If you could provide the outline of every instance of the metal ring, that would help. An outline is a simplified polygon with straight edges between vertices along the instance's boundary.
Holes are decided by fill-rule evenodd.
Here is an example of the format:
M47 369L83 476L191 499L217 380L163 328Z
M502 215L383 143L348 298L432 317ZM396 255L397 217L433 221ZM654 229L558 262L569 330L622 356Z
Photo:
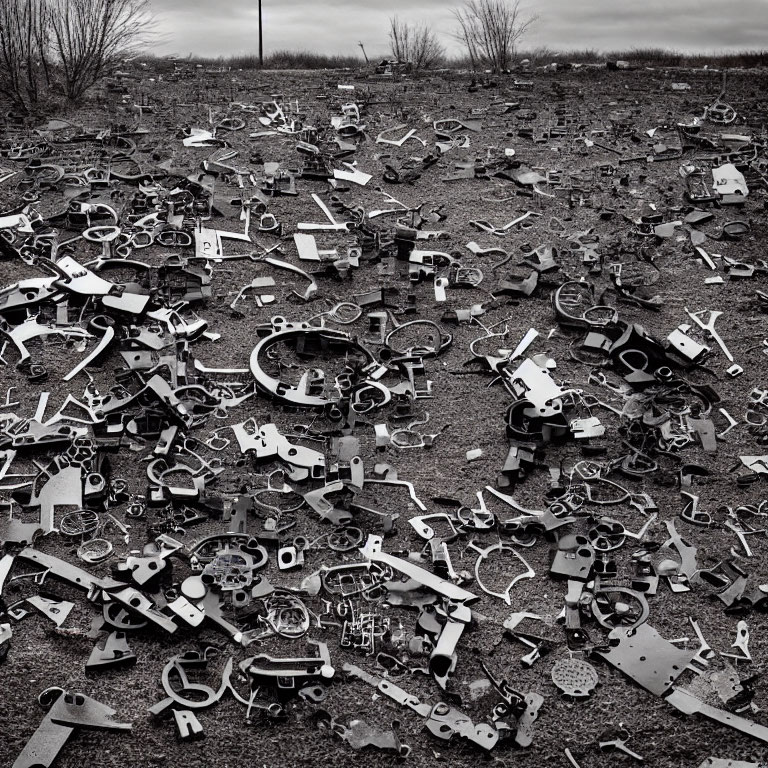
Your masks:
M362 314L362 308L353 302L343 301L338 303L330 310L324 314L334 322L341 324L350 324L359 319ZM345 317L339 313L346 311L348 308L352 311Z
M77 553L79 558L90 564L96 564L104 561L113 553L113 546L111 542L102 538L94 538L83 543L78 549Z
M332 329L311 327L304 323L294 325L290 324L283 329L274 332L259 342L253 349L250 359L250 369L259 386L274 397L287 402L307 407L324 407L333 401L323 396L305 394L266 373L261 364L260 358L275 344L297 338L315 336L321 339L346 345L359 350L364 354L369 363L374 363L375 359L369 351L355 341L349 334Z
M390 348L395 355L400 356L411 354L417 355L422 357L437 356L452 343L453 338L451 334L443 332L437 324L431 320L421 319L410 321L396 327L387 334L384 341L385 345ZM416 325L425 325L431 327L436 331L439 342L436 347L414 347L407 350L399 350L392 348L391 342L392 338L395 334Z
M59 526L59 532L64 536L71 537L86 536L96 531L99 526L99 519L98 515L95 511L87 509L81 509L65 514L61 520Z

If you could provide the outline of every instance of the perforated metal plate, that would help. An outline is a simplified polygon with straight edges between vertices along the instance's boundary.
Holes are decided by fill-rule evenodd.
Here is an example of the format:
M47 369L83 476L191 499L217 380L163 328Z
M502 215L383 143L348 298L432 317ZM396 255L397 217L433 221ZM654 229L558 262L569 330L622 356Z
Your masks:
M589 663L577 658L566 658L556 662L552 669L551 676L554 683L566 696L577 698L587 698L599 683L598 674L594 667Z

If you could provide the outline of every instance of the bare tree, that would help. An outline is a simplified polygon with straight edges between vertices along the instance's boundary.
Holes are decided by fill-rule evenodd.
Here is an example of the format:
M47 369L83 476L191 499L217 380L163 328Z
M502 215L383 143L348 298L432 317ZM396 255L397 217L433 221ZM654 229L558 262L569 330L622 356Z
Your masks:
M49 0L51 7L51 26L53 47L60 61L67 98L78 100L87 89L99 81L124 58L136 52L139 46L152 35L153 21L149 11L149 0Z
M526 16L521 8L521 0L464 0L464 6L452 10L458 26L455 36L466 48L473 67L483 64L498 72L508 69L513 61L518 43L530 27L536 20L536 16Z
M413 70L417 71L432 68L443 60L445 51L433 31L425 25L418 26L408 24L399 20L397 16L390 17L390 30L389 35L392 54L398 61L410 63Z
M9 98L15 106L28 111L36 105L41 95L43 86L49 84L50 76L48 57L49 41L48 10L46 0L0 0L0 92Z

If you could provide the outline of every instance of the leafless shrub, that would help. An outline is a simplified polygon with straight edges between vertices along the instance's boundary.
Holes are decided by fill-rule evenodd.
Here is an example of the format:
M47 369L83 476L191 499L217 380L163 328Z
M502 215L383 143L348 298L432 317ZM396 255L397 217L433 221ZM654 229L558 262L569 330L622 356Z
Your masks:
M398 61L410 63L413 71L418 71L432 68L443 61L445 51L433 31L426 25L417 26L403 22L395 16L390 18L390 30L389 35L392 54Z
M537 17L524 15L520 0L464 0L464 6L452 10L458 26L455 36L465 47L474 68L484 65L497 72L508 69L513 62L517 45L520 40L535 21Z
M79 99L87 89L99 81L124 58L136 52L138 46L147 41L151 34L153 22L149 10L149 0L48 0L51 10L50 17L52 45L61 66L66 96L73 100Z
M46 0L0 0L0 93L8 97L15 106L28 112L38 103L43 89L50 79L48 56L48 11Z

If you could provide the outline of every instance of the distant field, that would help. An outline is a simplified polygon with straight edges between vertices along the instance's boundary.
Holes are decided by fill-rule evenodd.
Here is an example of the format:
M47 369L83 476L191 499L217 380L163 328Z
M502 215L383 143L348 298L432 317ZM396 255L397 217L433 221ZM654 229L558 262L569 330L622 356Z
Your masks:
M768 51L747 51L734 53L688 54L662 49L632 49L624 51L599 52L594 50L554 51L545 48L519 52L518 60L528 59L531 66L544 66L553 62L585 64L625 61L635 65L650 66L684 67L751 68L768 66ZM271 53L265 56L263 68L275 70L290 69L321 69L362 68L368 66L362 56L352 55L329 56L310 52L285 50ZM234 69L260 69L259 59L257 54L240 54L227 57L179 57L180 62L207 67L222 67ZM137 59L152 66L164 69L172 65L169 58L146 56ZM457 69L469 68L469 60L464 58L447 58L441 66Z

